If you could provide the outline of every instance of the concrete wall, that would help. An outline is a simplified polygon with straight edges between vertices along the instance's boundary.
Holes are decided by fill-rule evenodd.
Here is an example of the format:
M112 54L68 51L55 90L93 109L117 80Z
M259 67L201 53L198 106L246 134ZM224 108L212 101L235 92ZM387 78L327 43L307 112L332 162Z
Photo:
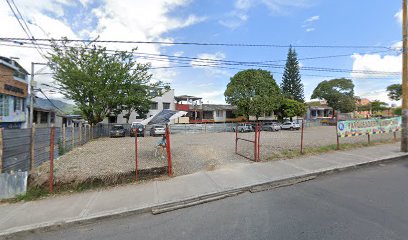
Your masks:
M218 118L217 116L217 112L216 110L214 111L213 112L213 116L214 122L225 122L226 120L226 110L218 110L219 111L221 115L220 114Z

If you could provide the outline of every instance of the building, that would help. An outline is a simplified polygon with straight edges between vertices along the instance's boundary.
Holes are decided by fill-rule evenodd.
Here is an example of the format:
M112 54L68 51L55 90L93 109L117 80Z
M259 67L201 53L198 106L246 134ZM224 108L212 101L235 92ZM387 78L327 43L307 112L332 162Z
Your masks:
M21 128L26 127L26 121L28 118L27 104L28 88L28 72L19 64L13 59L0 56L0 127L5 128Z
M184 111L188 112L186 116L188 119L188 121L179 120L180 123L203 123L226 122L234 122L241 121L245 118L236 116L235 112L237 108L233 106L225 104L202 104L202 98L198 97L185 95L175 96L176 104L176 110L180 111Z
M34 102L33 118L33 122L37 128L45 127L49 127L53 126L58 127L62 127L63 123L64 114L58 111L49 100L37 97L35 97Z
M322 119L333 118L333 109L327 105L327 101L323 100L321 100L319 101L308 102L307 104L307 108L306 119L310 120L317 119Z
M170 89L170 90L163 92L162 96L157 96L150 100L152 101L149 112L147 113L147 117L149 117L153 116L161 111L165 109L175 110L176 109L176 105L174 99L174 89ZM123 113L117 115L113 114L104 119L103 123L114 123L123 124L127 122L127 118L125 118L125 112L121 112ZM143 119L138 116L135 111L134 111L130 114L128 123L135 122L139 122ZM153 92L151 93L153 94L158 95Z

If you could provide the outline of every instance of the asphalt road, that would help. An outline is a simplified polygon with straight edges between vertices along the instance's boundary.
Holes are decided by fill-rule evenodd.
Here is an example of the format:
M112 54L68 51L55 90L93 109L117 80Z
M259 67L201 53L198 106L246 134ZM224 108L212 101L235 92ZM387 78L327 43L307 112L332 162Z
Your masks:
M214 202L158 215L145 214L100 221L92 224L71 227L54 231L32 233L16 237L20 239L206 239L286 239L371 239L407 239L408 233L408 161L401 161L390 164L384 164L326 176L307 182L291 186L258 193L248 193Z

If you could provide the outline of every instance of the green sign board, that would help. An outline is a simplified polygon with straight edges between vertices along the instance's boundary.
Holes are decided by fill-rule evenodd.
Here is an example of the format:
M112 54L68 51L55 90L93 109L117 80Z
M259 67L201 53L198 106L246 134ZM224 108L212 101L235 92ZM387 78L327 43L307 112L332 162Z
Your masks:
M338 137L348 137L371 134L390 133L402 130L401 129L401 117L392 117L394 118L380 119L367 119L353 120L341 121L337 122L337 133Z

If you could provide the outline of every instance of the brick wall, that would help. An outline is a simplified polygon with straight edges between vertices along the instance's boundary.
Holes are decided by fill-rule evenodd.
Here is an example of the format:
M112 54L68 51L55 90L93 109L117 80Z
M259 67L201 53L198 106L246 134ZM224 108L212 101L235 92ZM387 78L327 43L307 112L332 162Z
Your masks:
M13 74L13 70L9 68L2 65L0 65L0 93L3 94L20 97L24 98L28 96L28 84L14 79ZM12 86L7 88L14 88L14 90L7 90L5 85ZM22 89L22 93L18 92Z

